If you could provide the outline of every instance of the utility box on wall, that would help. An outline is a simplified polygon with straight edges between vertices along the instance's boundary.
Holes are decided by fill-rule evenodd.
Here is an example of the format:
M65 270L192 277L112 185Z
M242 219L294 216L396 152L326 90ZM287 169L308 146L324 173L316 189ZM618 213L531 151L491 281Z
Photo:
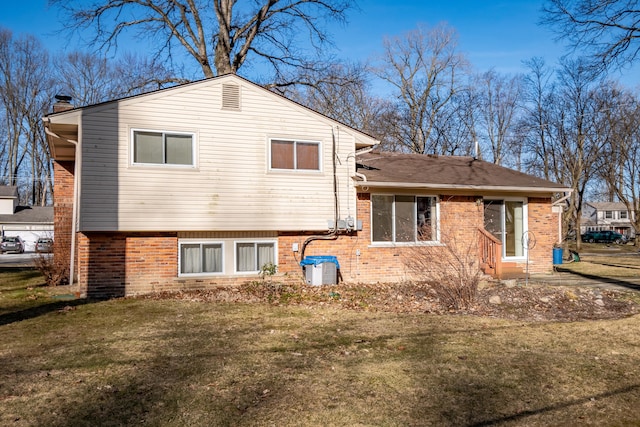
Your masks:
M339 269L339 265L336 256L310 256L303 259L300 264L304 268L305 274L305 281L307 284L315 286L333 284L337 284L337 270Z

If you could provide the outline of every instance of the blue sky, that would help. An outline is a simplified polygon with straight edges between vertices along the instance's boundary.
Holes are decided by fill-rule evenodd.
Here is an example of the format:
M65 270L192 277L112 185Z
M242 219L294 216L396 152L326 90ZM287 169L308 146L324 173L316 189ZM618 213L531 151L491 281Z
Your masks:
M554 36L548 28L538 25L542 1L528 0L358 0L359 11L350 12L348 25L335 28L333 35L339 56L356 60L364 60L381 52L383 38L397 36L416 28L418 24L433 26L444 21L457 30L459 37L459 49L466 55L477 71L485 71L492 68L501 73L513 73L525 71L521 61L537 56L543 57L549 65L555 65L564 51L562 45L554 41ZM15 35L30 33L36 36L53 52L65 49L74 50L81 47L62 39L54 33L60 26L56 12L47 8L47 0L22 0L3 3L0 15L0 25L13 31ZM620 80L629 87L640 86L640 67L622 72Z

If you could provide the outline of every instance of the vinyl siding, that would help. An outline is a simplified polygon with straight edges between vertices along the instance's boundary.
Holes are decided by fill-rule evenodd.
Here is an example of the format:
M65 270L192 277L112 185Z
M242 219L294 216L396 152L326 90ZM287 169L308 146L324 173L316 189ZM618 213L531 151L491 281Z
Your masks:
M216 79L176 89L86 109L82 117L82 161L80 229L84 231L238 231L261 230L270 231L327 230L327 221L334 218L332 162L332 126L335 133L338 156L337 171L340 217L355 216L355 191L351 177L354 171L355 137L333 122L284 99L235 78L231 82L241 85L241 111L221 110L222 82L229 83L227 79ZM164 166L131 165L130 141L131 129L191 132L195 134L196 167L192 168ZM311 140L321 142L321 172L269 171L268 142L270 137Z

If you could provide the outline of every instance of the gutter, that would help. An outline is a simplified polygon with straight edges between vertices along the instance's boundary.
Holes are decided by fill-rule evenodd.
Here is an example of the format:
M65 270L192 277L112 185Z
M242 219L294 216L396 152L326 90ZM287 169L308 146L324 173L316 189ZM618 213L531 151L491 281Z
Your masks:
M559 205L570 197L573 191L573 189L567 189L569 190L564 192L569 194L552 203L552 206L557 206Z
M548 193L571 192L573 189L561 187L533 187L511 186L473 185L449 184L408 183L406 182L387 182L366 181L362 182L357 182L355 186L366 187L389 188L418 189L433 189L444 190L448 189L457 190L499 191L516 191L520 192L525 191L536 193Z
M69 283L72 286L74 282L75 262L76 240L76 222L78 207L78 199L80 180L80 174L79 176L81 157L78 152L79 150L79 142L65 138L51 131L47 125L47 124L52 123L48 117L43 118L45 133L50 136L70 143L75 146L74 173L74 190L72 208L71 235L70 260ZM80 132L81 127L78 125L78 132Z

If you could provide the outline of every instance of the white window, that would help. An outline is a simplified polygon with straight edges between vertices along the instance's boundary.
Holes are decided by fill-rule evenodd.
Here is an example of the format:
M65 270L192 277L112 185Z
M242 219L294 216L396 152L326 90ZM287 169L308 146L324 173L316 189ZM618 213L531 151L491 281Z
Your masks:
M197 241L187 241L179 242L179 269L180 275L195 275L220 274L224 272L223 261L224 263L223 250L223 243L219 242Z
M141 130L132 130L132 158L133 164L150 164L191 166L195 166L194 155L194 142L195 138L193 133L169 132Z
M437 241L438 220L437 213L437 197L429 196L397 195L371 195L372 215L372 242L414 243L419 242Z
M320 142L288 140L272 139L270 142L270 168L280 170L295 170L320 171Z
M244 273L249 272L259 272L265 264L276 264L276 244L272 241L266 242L236 242L236 263L236 272L240 272Z
M613 211L605 211L605 219L613 219Z
M622 219L628 219L627 211L619 211L619 218Z

